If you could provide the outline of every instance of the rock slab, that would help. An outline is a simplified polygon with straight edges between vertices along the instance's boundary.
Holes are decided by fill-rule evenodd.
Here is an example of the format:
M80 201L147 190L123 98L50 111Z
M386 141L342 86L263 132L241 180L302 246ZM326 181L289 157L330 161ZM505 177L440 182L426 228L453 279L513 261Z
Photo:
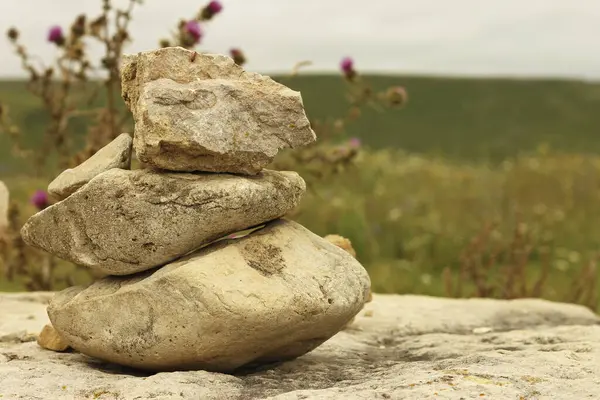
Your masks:
M369 295L370 281L367 272L351 255L296 223L288 220L276 220L262 229L240 239L219 242L156 270L130 277L111 277L102 279L87 287L73 287L57 294L47 310L54 327L74 349L103 360L150 371L162 371L195 369L230 372L249 364L255 365L296 358L314 349L338 332L361 310Z
M536 300L456 300L419 296L375 295L373 301L358 315L354 324L311 352L295 360L233 375L195 371L148 374L102 362L79 353L58 353L42 349L34 342L0 341L0 393L3 399L83 399L114 400L155 399L264 400L334 399L510 399L543 400L596 399L600 390L600 326L597 316L582 307ZM48 321L45 311L48 294L28 294L0 295L0 335L15 336L21 332L38 333Z
M268 165L280 149L300 147L314 142L316 138L305 113L300 93L259 74L246 72L230 58L222 55L199 54L177 46L125 56L122 69L122 95L133 114L135 122L134 149L139 160L154 167L174 171L201 171L255 174Z
M46 349L54 351L65 351L69 348L69 344L64 340L51 324L46 324L37 338L38 345Z
M296 206L305 190L304 180L296 172L278 172L266 170L255 176L240 176L225 174L160 173L149 170L130 170L112 169L97 176L66 199L45 209L31 217L22 228L21 235L26 242L65 259L111 275L127 275L163 265L225 235L281 217Z
M123 133L97 152L91 157L78 166L72 169L67 169L51 182L48 187L48 192L55 198L59 200L64 199L72 194L96 176L113 168L130 169L131 164L132 138L129 134Z

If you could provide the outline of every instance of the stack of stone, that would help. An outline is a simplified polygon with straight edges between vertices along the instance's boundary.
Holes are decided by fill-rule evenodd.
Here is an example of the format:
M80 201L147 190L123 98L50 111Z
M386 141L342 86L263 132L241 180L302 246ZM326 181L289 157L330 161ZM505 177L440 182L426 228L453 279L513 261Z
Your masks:
M49 192L60 201L31 217L20 233L26 242L63 258L109 275L85 287L72 287L57 294L48 308L49 317L58 334L75 350L107 361L153 371L200 369L227 372L246 366L292 359L312 350L341 330L362 308L370 293L368 273L350 254L292 221L280 219L298 204L306 186L298 173L265 170L280 148L304 146L316 140L304 111L300 94L263 76L245 71L226 56L202 55L180 48L167 48L125 57L122 73L122 94L135 119L134 138L125 133L76 168L65 171L49 185ZM145 169L130 170L132 148ZM254 227L259 228L242 238L230 239L227 235Z

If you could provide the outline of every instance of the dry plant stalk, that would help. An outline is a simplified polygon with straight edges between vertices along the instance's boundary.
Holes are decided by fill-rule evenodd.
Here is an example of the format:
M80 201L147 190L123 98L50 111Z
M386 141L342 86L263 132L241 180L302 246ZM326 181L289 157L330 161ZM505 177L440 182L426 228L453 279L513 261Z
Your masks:
M353 138L340 144L340 139L347 136L346 128L363 115L365 107L369 107L381 112L387 109L400 109L406 105L408 98L406 90L400 86L392 86L380 92L375 92L370 84L354 67L354 61L347 57L342 60L340 66L346 86L346 97L348 104L348 108L344 116L333 118L333 117L323 120L311 119L311 125L316 133L319 140L315 143L289 153L289 158L280 157L275 162L273 168L286 170L300 166L306 166L302 171L304 176L309 179L307 183L308 188L312 189L311 179L320 181L333 178L338 173L352 167L354 161L360 150L361 142L358 138ZM296 65L286 80L279 80L283 83L287 83L299 75L299 68L311 64L307 60Z
M598 255L590 260L581 270L578 276L575 277L571 285L571 296L569 300L571 302L585 305L595 311L598 303L597 283L599 277L597 267Z
M79 164L120 134L129 116L118 104L120 100L120 78L119 65L124 46L130 39L128 28L133 8L140 0L130 0L127 9L115 9L109 0L102 0L102 14L92 19L83 14L76 17L66 35L60 27L54 27L49 31L48 40L58 48L58 55L53 65L46 66L28 53L26 48L19 40L19 31L12 27L8 32L8 37L24 69L29 75L27 89L40 100L49 117L49 121L44 135L43 148L58 152L58 168L63 169ZM95 121L88 131L86 148L75 155L72 138L75 134L70 123L72 119L80 116L91 116ZM94 65L88 54L87 37L102 44L104 52L98 64ZM43 171L50 153L46 151L38 151L35 155L35 164L39 171ZM97 109L91 108L103 89L106 106ZM6 130L14 139L21 135L20 130L12 124ZM87 98L81 98L81 92L93 85L93 89Z
M460 257L460 268L458 276L455 278L451 268L447 267L443 270L442 274L446 295L450 297L486 297L504 299L529 298L536 298L543 297L552 262L549 248L545 246L539 246L536 253L539 257L537 278L529 285L528 268L537 263L532 262L531 257L535 248L531 235L524 223L518 223L509 244L491 243L491 234L495 228L496 224L488 224L477 234L465 248ZM573 277L569 301L584 305L595 311L598 305L597 284L599 277L597 269L597 255L588 264L583 267L578 275ZM464 286L464 282L469 282L474 288L474 292L467 293Z

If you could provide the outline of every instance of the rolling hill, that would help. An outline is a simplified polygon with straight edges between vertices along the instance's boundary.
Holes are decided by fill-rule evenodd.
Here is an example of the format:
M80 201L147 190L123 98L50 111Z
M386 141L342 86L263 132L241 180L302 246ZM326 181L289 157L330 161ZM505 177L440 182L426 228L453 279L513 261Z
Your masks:
M361 118L348 128L348 135L360 137L366 145L374 148L389 147L400 147L410 151L466 160L500 160L520 153L533 151L544 142L552 148L572 152L587 152L600 153L600 84L580 81L552 80L479 79L402 76L365 76L377 91L394 84L406 87L410 100L405 109L382 112L368 109ZM344 115L347 109L343 80L337 75L300 75L294 79L274 77L302 93L307 112L311 120ZM47 118L36 99L26 91L24 81L0 81L0 101L8 105L14 120L24 129L26 143L38 146ZM28 166L11 157L7 138L0 135L0 176L24 169ZM87 120L74 120L78 132L85 133Z

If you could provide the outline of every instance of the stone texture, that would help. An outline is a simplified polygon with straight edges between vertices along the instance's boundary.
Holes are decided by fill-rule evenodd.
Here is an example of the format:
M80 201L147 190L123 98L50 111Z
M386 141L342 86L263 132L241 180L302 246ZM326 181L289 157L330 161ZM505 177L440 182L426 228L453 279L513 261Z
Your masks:
M60 352L65 351L69 348L69 345L64 338L62 338L58 332L54 328L51 324L46 324L37 338L37 342L39 346L48 350Z
M349 239L336 234L325 235L324 239L346 251L351 255L356 258L356 252L353 247L351 242ZM372 294L370 288L367 299L367 303L368 302L372 301Z
M125 56L122 71L122 95L134 115L135 124L134 147L138 160L158 168L177 171L203 171L254 174L269 164L280 149L298 147L314 142L316 137L305 114L300 93L259 74L246 72L229 57L209 54L200 54L178 47L172 47Z
M110 277L97 281L87 288L73 287L58 294L49 305L48 313L54 327L76 350L107 361L151 371L194 369L230 372L240 367L294 358L314 349L335 334L362 309L367 297L370 284L367 272L353 257L295 222L278 219L260 230L237 240L221 241L157 270L130 277Z
M356 259L356 253L354 249L350 240L342 236L335 234L325 235L324 239L329 242L346 251ZM367 296L366 302L372 301L372 293L370 287ZM355 318L354 318L348 322L346 326L350 325L354 322Z
M123 133L80 165L72 169L68 169L63 172L49 184L48 191L52 196L58 200L64 199L72 194L96 176L113 168L130 169L131 163L132 139L129 134Z
M41 248L62 258L113 275L124 275L146 270L167 263L225 235L281 217L296 206L305 190L305 183L296 172L278 172L266 170L256 176L239 176L224 174L159 173L148 170L127 170L113 169L99 175L66 199L32 216L20 231L26 243Z
M34 343L0 342L0 393L3 399L92 399L105 400L162 399L264 400L335 399L527 399L551 399L564 400L597 398L600 391L600 328L598 317L581 307L537 300L455 300L418 296L376 295L358 316L355 323L313 351L295 360L233 375L195 371L148 374L102 362L78 353L57 353L43 350ZM0 295L0 332L39 331L48 321L44 314L45 304L36 302L48 296L44 295Z
M8 214L10 201L8 188L6 186L1 180L0 182L0 234L8 225Z

